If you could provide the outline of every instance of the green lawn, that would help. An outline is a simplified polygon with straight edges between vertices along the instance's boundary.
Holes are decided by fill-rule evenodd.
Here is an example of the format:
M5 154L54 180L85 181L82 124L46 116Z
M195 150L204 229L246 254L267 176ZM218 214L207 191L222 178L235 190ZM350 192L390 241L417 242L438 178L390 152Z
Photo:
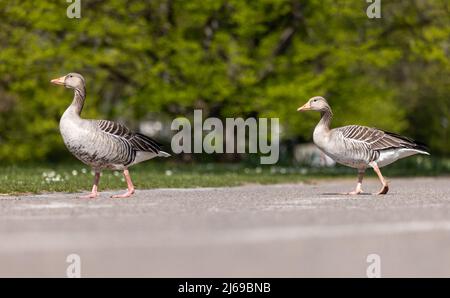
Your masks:
M295 182L304 181L307 176L305 172L290 170L283 168L247 168L229 165L222 165L218 166L210 164L202 165L170 165L158 163L149 163L129 169L136 188L140 189L155 188L174 188L197 187L234 186L249 183L258 183L262 184L286 182ZM0 167L0 194L56 192L74 192L91 190L93 175L90 169L80 164L64 164L51 166L14 166ZM100 183L100 190L126 189L126 184L120 171L104 171Z
M357 177L354 169L344 167L322 168L309 168L298 166L253 166L242 164L178 164L155 162L148 162L129 169L137 189L160 188L208 187L231 186L236 186L250 183L267 184L289 182L303 182L313 179L335 177ZM56 192L68 192L89 191L92 185L93 176L90 169L79 163L64 164L0 166L0 194L10 194ZM417 157L404 160L382 170L385 176L425 176L446 175L450 174L450 160ZM107 190L125 189L126 185L120 172L105 171L100 182L100 190ZM374 175L370 169L368 175Z

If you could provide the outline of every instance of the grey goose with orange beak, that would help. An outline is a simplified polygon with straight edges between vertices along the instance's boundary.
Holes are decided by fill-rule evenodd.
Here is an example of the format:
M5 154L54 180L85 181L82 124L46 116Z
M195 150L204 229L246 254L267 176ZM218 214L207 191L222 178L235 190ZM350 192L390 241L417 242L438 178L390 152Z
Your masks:
M358 182L355 190L346 194L359 194L363 193L362 186L363 177L366 169L371 166L378 176L382 184L382 187L378 194L386 194L389 189L388 183L381 173L379 168L391 164L399 159L418 154L424 154L429 155L425 146L409 138L374 128L363 126L353 125L330 129L330 126L333 114L330 106L324 97L317 96L307 100L309 101L297 110L301 112L306 111L317 111L321 113L321 119L314 129L313 138L314 143L327 155L339 163L354 168L358 169Z
M157 142L142 134L132 132L123 125L111 121L103 120L94 120L82 119L80 115L82 111L86 96L85 85L85 80L82 75L75 73L70 73L65 76L52 80L51 83L64 86L74 90L74 97L72 103L63 114L60 120L60 131L66 146L71 153L81 161L92 168L95 172L94 183L91 194L81 198L94 198L98 196L98 187L101 171L106 169L117 170L123 170L128 188L126 194L113 196L116 198L123 198L132 196L135 191L128 169L132 165L157 157L167 157L171 155L161 150L161 146Z

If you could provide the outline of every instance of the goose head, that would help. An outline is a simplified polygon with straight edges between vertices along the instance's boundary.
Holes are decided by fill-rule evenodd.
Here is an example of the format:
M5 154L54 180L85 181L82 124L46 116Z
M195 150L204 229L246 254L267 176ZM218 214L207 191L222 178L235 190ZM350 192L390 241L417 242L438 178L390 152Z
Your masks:
M316 96L311 98L304 104L304 105L297 109L297 111L303 112L304 111L311 111L309 110L322 112L324 111L331 110L331 109L326 99L320 96Z
M52 80L51 79L51 83L65 86L66 88L79 89L84 89L85 84L85 80L82 75L81 75L77 73L70 73L66 75Z

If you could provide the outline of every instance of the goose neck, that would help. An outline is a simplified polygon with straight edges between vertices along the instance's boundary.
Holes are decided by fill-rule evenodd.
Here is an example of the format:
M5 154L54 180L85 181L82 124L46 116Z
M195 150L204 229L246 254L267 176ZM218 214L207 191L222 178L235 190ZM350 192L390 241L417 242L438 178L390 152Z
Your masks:
M320 128L324 130L325 131L329 131L333 115L331 109L327 109L321 112L321 118L317 126L317 128Z
M86 96L86 92L84 87L80 88L75 88L74 91L74 96L73 101L71 105L71 107L77 115L80 115L82 111L84 104Z

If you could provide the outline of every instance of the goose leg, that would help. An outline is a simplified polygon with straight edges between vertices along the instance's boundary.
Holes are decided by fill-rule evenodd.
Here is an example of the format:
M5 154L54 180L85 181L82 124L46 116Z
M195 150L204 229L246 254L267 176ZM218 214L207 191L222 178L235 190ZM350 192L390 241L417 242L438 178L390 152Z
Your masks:
M131 197L134 193L135 191L134 186L131 179L128 169L125 169L124 171L124 175L126 180L128 189L126 193L121 195L115 195L111 197L113 198L126 198Z
M98 192L98 186L100 178L100 172L95 172L94 181L92 190L91 194L83 196L81 196L78 198L84 199L95 198L99 195Z
M365 169L359 169L358 172L358 182L355 190L351 192L350 192L346 194L353 195L357 195L363 193L362 187L362 183L365 172Z
M369 164L374 170L378 176L382 184L382 188L381 189L377 194L379 195L383 195L388 193L389 189L388 184L385 178L383 177L381 172L378 166L375 162L373 162Z

